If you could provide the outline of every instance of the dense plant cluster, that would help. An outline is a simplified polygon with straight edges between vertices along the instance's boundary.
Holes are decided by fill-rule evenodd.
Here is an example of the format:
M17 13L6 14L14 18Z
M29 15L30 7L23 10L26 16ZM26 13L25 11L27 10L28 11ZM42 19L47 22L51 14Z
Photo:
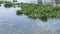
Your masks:
M2 2L6 4L3 5L7 8L8 7L14 7L16 5L21 8L21 10L17 10L17 15L22 14L28 15L28 17L37 18L50 17L60 17L60 6L58 6L50 4L37 4L25 3L13 3L5 1L6 2ZM0 3L1 5L1 1Z
M17 13L22 13L29 16L29 17L36 18L49 17L60 17L60 6L56 6L49 4L44 4L46 5L40 4L29 4L25 3L27 4L21 4L21 5L22 10L19 11L18 9Z

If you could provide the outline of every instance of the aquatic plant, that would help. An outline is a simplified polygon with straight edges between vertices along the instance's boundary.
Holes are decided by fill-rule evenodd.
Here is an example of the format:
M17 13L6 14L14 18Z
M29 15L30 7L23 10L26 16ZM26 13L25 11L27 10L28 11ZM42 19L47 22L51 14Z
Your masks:
M17 6L21 8L21 10L17 10L16 14L17 12L17 15L21 15L24 14L31 18L36 19L37 19L37 18L42 20L46 22L48 18L52 17L56 18L60 18L60 6L58 6L50 4L38 4L26 3L20 2L22 3L17 3L5 1L1 1L3 2L0 2L0 4L4 3L4 7L8 8Z
M31 4L25 3L21 3L20 7L21 7L23 13L29 17L33 18L37 18L48 17L56 17L60 16L60 6L57 6L49 4L44 4L46 5L42 4L33 4L29 3ZM21 12L20 10L19 14Z
M17 2L17 0L13 0L13 2Z
M4 7L8 8L14 6L12 3L6 3L5 2Z
M4 1L4 3L11 3L11 1Z
M22 15L24 13L20 10L17 10L16 14L17 12L17 15Z

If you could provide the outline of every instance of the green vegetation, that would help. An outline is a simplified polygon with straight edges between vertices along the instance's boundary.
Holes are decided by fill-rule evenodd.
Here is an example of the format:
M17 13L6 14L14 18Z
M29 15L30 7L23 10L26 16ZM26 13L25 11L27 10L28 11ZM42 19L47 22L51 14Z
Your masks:
M24 13L22 11L18 10L17 9L17 13L16 11L17 15L22 15Z
M25 3L18 3L10 2L4 1L6 2L0 2L1 5L1 3L5 3L4 7L5 6L6 8L10 7L14 7L16 5L19 7L21 7L21 10L17 10L16 14L17 12L17 16L18 15L24 14L31 18L37 18L41 19L42 18L46 19L52 17L59 17L60 19L60 6L58 6L50 4L37 4Z
M4 7L9 8L7 7L12 7L14 5L10 3L5 3Z
M2 1L0 1L0 4L5 3Z
M17 0L13 0L13 2L17 2Z
M0 1L0 4L5 3L12 3L9 1Z
M40 4L30 4L24 3L26 4L23 3L20 5L22 10L21 10L16 14L22 13L26 15L28 15L28 17L35 18L40 18L40 19L44 17L49 17L47 18L52 17L60 17L60 6L56 6L49 4L44 4L46 5Z
M14 6L20 7L20 4L22 3L18 3L6 2L4 5L5 8L16 7Z

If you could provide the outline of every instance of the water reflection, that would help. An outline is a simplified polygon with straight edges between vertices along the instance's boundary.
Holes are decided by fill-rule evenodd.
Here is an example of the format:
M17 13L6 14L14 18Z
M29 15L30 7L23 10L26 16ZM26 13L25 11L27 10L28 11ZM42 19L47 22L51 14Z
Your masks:
M1 6L1 5L0 4L0 6Z
M46 17L39 18L42 20L40 21L47 22L49 18L47 17Z

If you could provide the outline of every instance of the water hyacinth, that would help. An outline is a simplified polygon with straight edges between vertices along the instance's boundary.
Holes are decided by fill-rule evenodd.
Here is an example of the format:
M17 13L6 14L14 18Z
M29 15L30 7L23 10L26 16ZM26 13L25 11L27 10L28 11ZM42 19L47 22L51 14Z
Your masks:
M56 17L60 15L60 6L57 6L49 4L44 4L46 5L40 4L27 4L25 3L24 5L24 3L20 5L22 10L24 14L33 18L37 18L48 17Z
M4 6L5 7L7 8L15 6L11 3L5 3Z
M20 14L24 14L28 16L29 17L36 18L49 17L60 17L60 6L58 6L50 4L38 4L26 3L17 3L5 2L4 7L8 8L16 6L16 5L21 8L21 10L17 10L16 14L17 13L18 16Z

